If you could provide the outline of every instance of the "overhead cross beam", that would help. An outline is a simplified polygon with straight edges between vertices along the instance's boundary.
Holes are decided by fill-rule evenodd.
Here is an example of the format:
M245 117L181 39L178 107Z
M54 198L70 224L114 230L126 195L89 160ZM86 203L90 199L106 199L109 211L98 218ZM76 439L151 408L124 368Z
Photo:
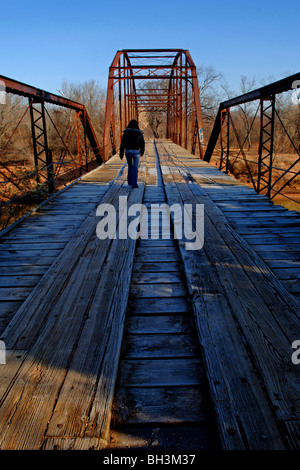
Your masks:
M139 49L118 50L109 69L103 147L103 161L107 160L120 144L123 130L133 118L139 121L139 115L143 112L153 113L157 112L166 114L166 137L171 139L176 143L187 148L190 144L192 153L196 153L198 147L200 158L204 157L203 123L197 75L195 65L188 50L178 49L155 49L151 50ZM162 86L159 88L148 88L151 80L155 80ZM117 132L116 125L117 119L119 124ZM115 105L118 99L118 106Z

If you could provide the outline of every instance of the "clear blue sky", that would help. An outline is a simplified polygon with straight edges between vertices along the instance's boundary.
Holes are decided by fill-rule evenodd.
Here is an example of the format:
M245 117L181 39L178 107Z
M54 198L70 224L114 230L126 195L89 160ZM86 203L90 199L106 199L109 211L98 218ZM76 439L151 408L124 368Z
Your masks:
M275 80L300 71L299 56L299 3L295 1L261 0L244 1L238 0L217 1L209 0L151 0L145 1L121 0L54 0L50 2L26 0L1 3L0 14L1 74L56 93L64 79L77 82L93 78L106 88L108 68L117 50L129 48L178 48L189 49L196 65L213 65L217 71L222 72L231 89L239 91L240 75L259 80Z

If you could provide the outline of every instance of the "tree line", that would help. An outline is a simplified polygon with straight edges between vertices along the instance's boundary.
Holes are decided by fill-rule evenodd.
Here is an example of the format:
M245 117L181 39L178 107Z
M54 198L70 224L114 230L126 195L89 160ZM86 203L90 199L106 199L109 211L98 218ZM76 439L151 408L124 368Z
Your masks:
M17 165L33 164L33 155L30 116L28 111L24 116L24 111L28 105L28 100L17 96L7 94L6 103L0 106L0 152L5 148L1 155L1 162ZM207 143L220 102L241 94L248 92L263 85L256 80L241 76L239 90L232 91L224 79L223 74L211 66L201 66L197 68L204 127L205 144ZM64 80L59 91L62 96L84 104L91 120L98 142L102 143L104 129L106 89L94 80L77 83ZM299 150L300 146L300 106L293 104L290 93L285 93L276 96L276 108L282 122L275 121L275 129L274 154L288 153L294 150L291 140ZM258 103L247 103L231 109L231 115L241 142L245 142L245 149L249 151L256 150L259 144L260 128L260 118L257 109ZM47 112L49 116L47 123L47 130L49 146L53 151L56 159L64 150L73 117L71 110L57 106L47 105ZM145 132L146 137L154 136L163 139L166 135L166 113L154 109L141 116L141 126ZM68 143L68 149L76 155L77 149L76 134ZM230 143L233 148L237 147L238 143L235 135L231 132ZM155 90L165 85L152 80L150 87ZM288 132L283 132L282 123ZM21 124L15 129L21 119ZM118 110L116 106L116 115Z

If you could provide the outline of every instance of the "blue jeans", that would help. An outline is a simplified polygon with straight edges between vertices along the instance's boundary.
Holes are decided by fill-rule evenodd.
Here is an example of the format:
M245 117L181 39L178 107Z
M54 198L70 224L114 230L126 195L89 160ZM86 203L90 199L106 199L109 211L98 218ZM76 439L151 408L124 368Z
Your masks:
M138 150L127 150L126 149L125 154L128 164L128 184L133 186L131 187L138 187L137 183L138 177L138 169L139 165L140 153Z

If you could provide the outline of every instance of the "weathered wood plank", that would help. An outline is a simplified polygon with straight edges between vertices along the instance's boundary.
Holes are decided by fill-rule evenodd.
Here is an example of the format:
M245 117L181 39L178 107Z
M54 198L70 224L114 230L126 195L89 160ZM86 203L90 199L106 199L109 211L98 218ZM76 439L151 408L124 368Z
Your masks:
M161 314L165 313L167 314L178 313L182 313L189 312L189 306L185 298L181 297L175 298L158 298L154 299L150 298L139 298L131 299L129 303L129 314L134 311L134 314Z
M35 256L29 256L25 255L23 256L18 256L10 257L8 256L4 257L0 257L0 271L2 272L3 267L5 267L36 266L37 264L41 266L49 266L54 262L57 257L55 256L47 256L41 257L37 255Z
M61 250L66 244L62 242L53 242L50 240L47 242L39 242L36 240L34 240L30 243L11 242L3 241L0 244L0 253L9 249L13 254L14 252L18 253L20 249L22 253L25 249L27 253L28 252L40 250Z
M153 255L153 257L157 256L157 254L170 255L177 255L177 248L174 246L167 246L167 247L159 245L160 246L149 246L151 247L145 246L138 246L136 250L136 255L138 256L142 256L146 258L148 258L148 256ZM172 256L169 257L172 258Z
M155 298L178 297L183 297L186 295L186 291L185 287L183 283L159 284L154 283L152 284L133 284L131 287L131 292L132 298L140 298L145 297L153 299Z
M190 357L197 357L199 354L199 346L191 334L169 334L171 333L163 334L164 333L141 335L127 333L126 337L123 342L122 353L123 358L132 358L163 358Z
M287 432L290 448L294 450L299 450L300 430L300 424L299 420L285 420L284 424L287 430Z
M147 316L137 315L132 315L127 318L126 324L126 330L128 334L160 334L169 333L182 334L186 334L191 331L192 327L193 327L191 318L186 315L151 315Z
M14 301L23 300L27 298L27 297L30 293L32 289L31 285L26 287L0 287L0 302L5 301Z
M28 265L22 266L17 265L13 266L1 266L1 276L7 276L5 277L16 276L40 276L44 274L48 269L48 265Z
M9 390L13 385L17 375L18 371L22 365L25 360L27 355L27 351L16 351L6 350L6 364L1 364L0 396L0 403L2 402Z
M95 234L95 214L94 209L78 229L74 236L65 247L58 257L50 260L54 262L51 267L51 271L44 276L30 297L18 313L15 321L10 324L4 338L9 337L11 342L17 341L19 328L28 328L29 324L33 335L37 334L36 328L39 329L39 324L43 324L43 318L47 317L50 311L49 300L46 299L40 303L40 299L43 298L43 292L47 292L53 303L64 285L64 280L69 277L76 265L78 258L86 249L91 236ZM112 202L119 193L119 185L114 186L104 202ZM42 313L35 313L35 304L37 309L41 308ZM39 261L45 263L45 257ZM105 241L106 245L109 242ZM31 342L34 343L34 338Z
M14 275L8 276L2 276L1 274L0 279L0 288L7 287L13 288L28 287L32 287L36 285L39 281L41 277L42 276L29 276L31 275L23 276L12 276ZM0 291L0 297L2 293L3 295L3 291Z
M204 379L203 374L201 376L202 366L200 359L189 358L185 359L180 358L172 359L154 359L126 360L122 361L122 367L120 371L119 380L120 385L128 387L169 386L190 386L203 384Z
M282 280L289 279L300 279L300 269L294 268L273 268L272 270L275 274L279 278Z
M1 318L5 317L10 319L12 316L21 305L23 301L21 300L17 301L4 301L0 302L0 318Z
M217 450L214 430L203 425L197 426L196 425L190 426L178 425L162 426L158 427L154 424L151 426L146 426L136 425L124 426L112 430L111 437L111 443L108 450L117 448L121 450L131 448L145 450L150 453L153 452L153 445L158 450L169 449L167 451L182 452L182 449L189 449L190 452L208 450Z
M95 234L95 215L90 215L80 228L77 234L56 261L48 276L44 277L31 294L28 309L26 300L3 335L7 344L11 344L15 347L18 343L27 344L30 352L28 360L20 370L14 386L7 395L0 410L0 421L5 427L5 432L2 437L1 447L19 449L26 448L36 449L40 446L55 404L58 408L57 395L63 394L62 383L67 384L66 373L75 346L79 340L85 320L86 310L92 295L97 294L93 289L99 280L99 269L106 256L105 244L111 245L111 240L100 243ZM112 368L108 374L110 385L106 382L106 391L104 395L99 381L99 389L89 382L88 387L93 389L93 395L97 401L97 406L85 400L84 407L89 409L94 423L99 419L100 429L104 427L109 417L109 397L114 381ZM112 190L110 196L117 197L121 189L119 182ZM6 418L11 414L11 408L17 399L17 404L13 417L10 421ZM104 377L109 368L104 359L103 370ZM82 421L83 411L79 419L81 428L87 426ZM82 359L81 351L79 347L78 364ZM94 410L99 404L100 408L94 417ZM94 310L101 314L98 303ZM114 335L114 351L116 352L116 336ZM102 407L100 398L106 402L106 406ZM113 362L108 354L106 361ZM108 347L104 340L102 348ZM142 189L135 195L140 197ZM110 266L106 265L106 271L110 271ZM124 254L118 249L119 256ZM94 432L100 431L93 426ZM100 284L99 290L106 284ZM65 405L65 414L69 411ZM118 329L122 326L117 321ZM77 243L79 249L74 251ZM88 339L82 341L87 345ZM104 329L106 324L101 320ZM123 267L119 262L119 270ZM107 329L108 337L111 329ZM91 235L93 240L90 246ZM114 276L119 276L118 271ZM118 296L112 298L118 300ZM96 342L92 342L95 348Z
M133 260L135 241L130 239L121 241L117 238L112 245L89 311L89 316L83 327L76 352L72 360L51 420L48 427L47 436L76 436L95 437L100 435L106 439L110 417L110 410L116 377L122 335ZM140 184L140 189L130 194L129 203L137 203L142 197L144 185ZM78 377L78 371L83 371L79 381ZM74 390L74 379L78 385ZM106 292L110 292L109 297Z
M139 239L138 242L139 247L144 247L159 246L170 247L174 246L174 240L161 239L157 240L153 240L149 239L145 240Z
M260 219L252 217L250 218L244 218L240 220L236 218L230 220L231 224L239 231L240 228L244 230L247 228L250 232L253 227L267 227L272 226L289 228L290 227L296 227L294 228L300 227L300 221L291 216L291 218L282 216L284 217L278 218L266 218Z
M30 258L36 256L37 258L41 258L54 257L58 255L61 251L62 250L52 249L38 249L40 248L34 249L33 250L33 246L30 250L26 250L26 257ZM17 250L13 249L9 250L1 250L0 248L0 263L2 262L4 263L11 260L12 257L15 260L22 259L23 255L24 257L24 252L21 250Z
M172 254L164 253L150 253L140 254L136 256L135 262L138 263L158 263L161 261L172 262L172 263L180 260L179 254L177 252Z
M43 443L42 450L67 451L65 450L72 451L84 451L99 450L106 445L106 442L103 443L103 440L98 438L58 438L52 437L54 438L46 438Z
M224 291L223 283L219 279L214 268L220 261L213 262L207 258L207 252L203 249L193 253L186 251L180 243L180 248L185 268L188 285L192 299L199 335L199 340L203 347L204 357L211 391L216 411L220 434L224 448L240 449L245 448L263 449L272 448L284 448L269 405L265 398L258 379L253 372L253 366L249 357L242 337L236 327L236 323ZM181 191L187 186L180 183L178 174L176 183L165 183L169 204L176 202L194 202L193 194L189 193L189 197L182 196ZM205 228L206 239L204 247L208 247L213 251L217 245L220 250L219 241L207 238L207 222ZM266 436L264 440L257 434L258 428Z
M279 416L290 416L297 400L297 375L292 366L286 368L290 361L290 348L295 335L300 334L299 325L295 316L299 313L299 302L287 293L283 287L270 272L265 282L266 271L262 277L257 269L247 270L247 277L238 271L238 262L242 266L251 265L264 268L258 257L256 258L255 253L248 251L246 243L236 235L216 208L204 196L200 199L208 206L210 220L218 221L217 230L219 234L210 240L210 232L206 230L208 234L206 246L211 255L217 255L210 248L214 242L220 247L219 237L222 237L227 246L231 248L231 252L237 259L237 264L227 249L227 256L232 258L228 261L232 267L235 263L237 269L223 270L220 264L220 274L225 281L224 275L228 277L228 282L233 283L238 282L234 278L239 280L241 302L236 302L236 297L232 296L231 302L237 305L235 310L243 328L253 348L253 353L257 359L266 379L266 386L269 387L270 399L280 396L285 398L281 401L281 410L276 400L272 400ZM255 286L261 283L261 289L251 291L251 295L246 295L251 285ZM279 390L289 379L289 390ZM195 194L200 194L200 188L191 186ZM250 307L253 311L251 318L246 320ZM273 356L276 349L281 359ZM263 342L260 337L262 333L267 336ZM244 317L243 304L248 306ZM278 328L277 319L280 313L280 325ZM277 289L277 296L273 296L273 289ZM251 335L248 326L252 323ZM272 349L265 346L272 343ZM275 370L278 375L274 380ZM285 332L283 336L281 329ZM289 394L293 388L294 392ZM213 261L217 263L217 259Z
M175 261L164 261L158 262L160 261L153 262L149 261L145 262L142 257L139 261L135 260L135 267L136 271L141 272L148 272L146 273L155 272L177 272L179 268L179 261L173 262Z
M163 284L178 283L183 282L183 276L181 272L140 272L138 271L133 273L132 280L133 283L138 284L152 283L159 284ZM1 284L1 277L0 279L0 286Z
M277 211L271 208L265 211L256 211L254 206L252 210L253 211L249 211L245 212L242 208L239 212L222 211L230 221L235 222L238 224L242 224L248 222L247 218L251 217L251 220L259 221L262 220L267 222L270 220L274 221L274 216L279 221L283 219L290 222L290 219L297 220L294 213L293 215L292 211Z
M207 405L208 397L202 387L157 387L139 388L131 387L125 389L126 395L116 393L116 402L123 405L122 408L119 404L119 409L114 409L114 419L113 426L118 425L118 412L121 416L122 424L134 424L157 423L171 424L186 423L196 423L209 421L210 417L208 412Z

